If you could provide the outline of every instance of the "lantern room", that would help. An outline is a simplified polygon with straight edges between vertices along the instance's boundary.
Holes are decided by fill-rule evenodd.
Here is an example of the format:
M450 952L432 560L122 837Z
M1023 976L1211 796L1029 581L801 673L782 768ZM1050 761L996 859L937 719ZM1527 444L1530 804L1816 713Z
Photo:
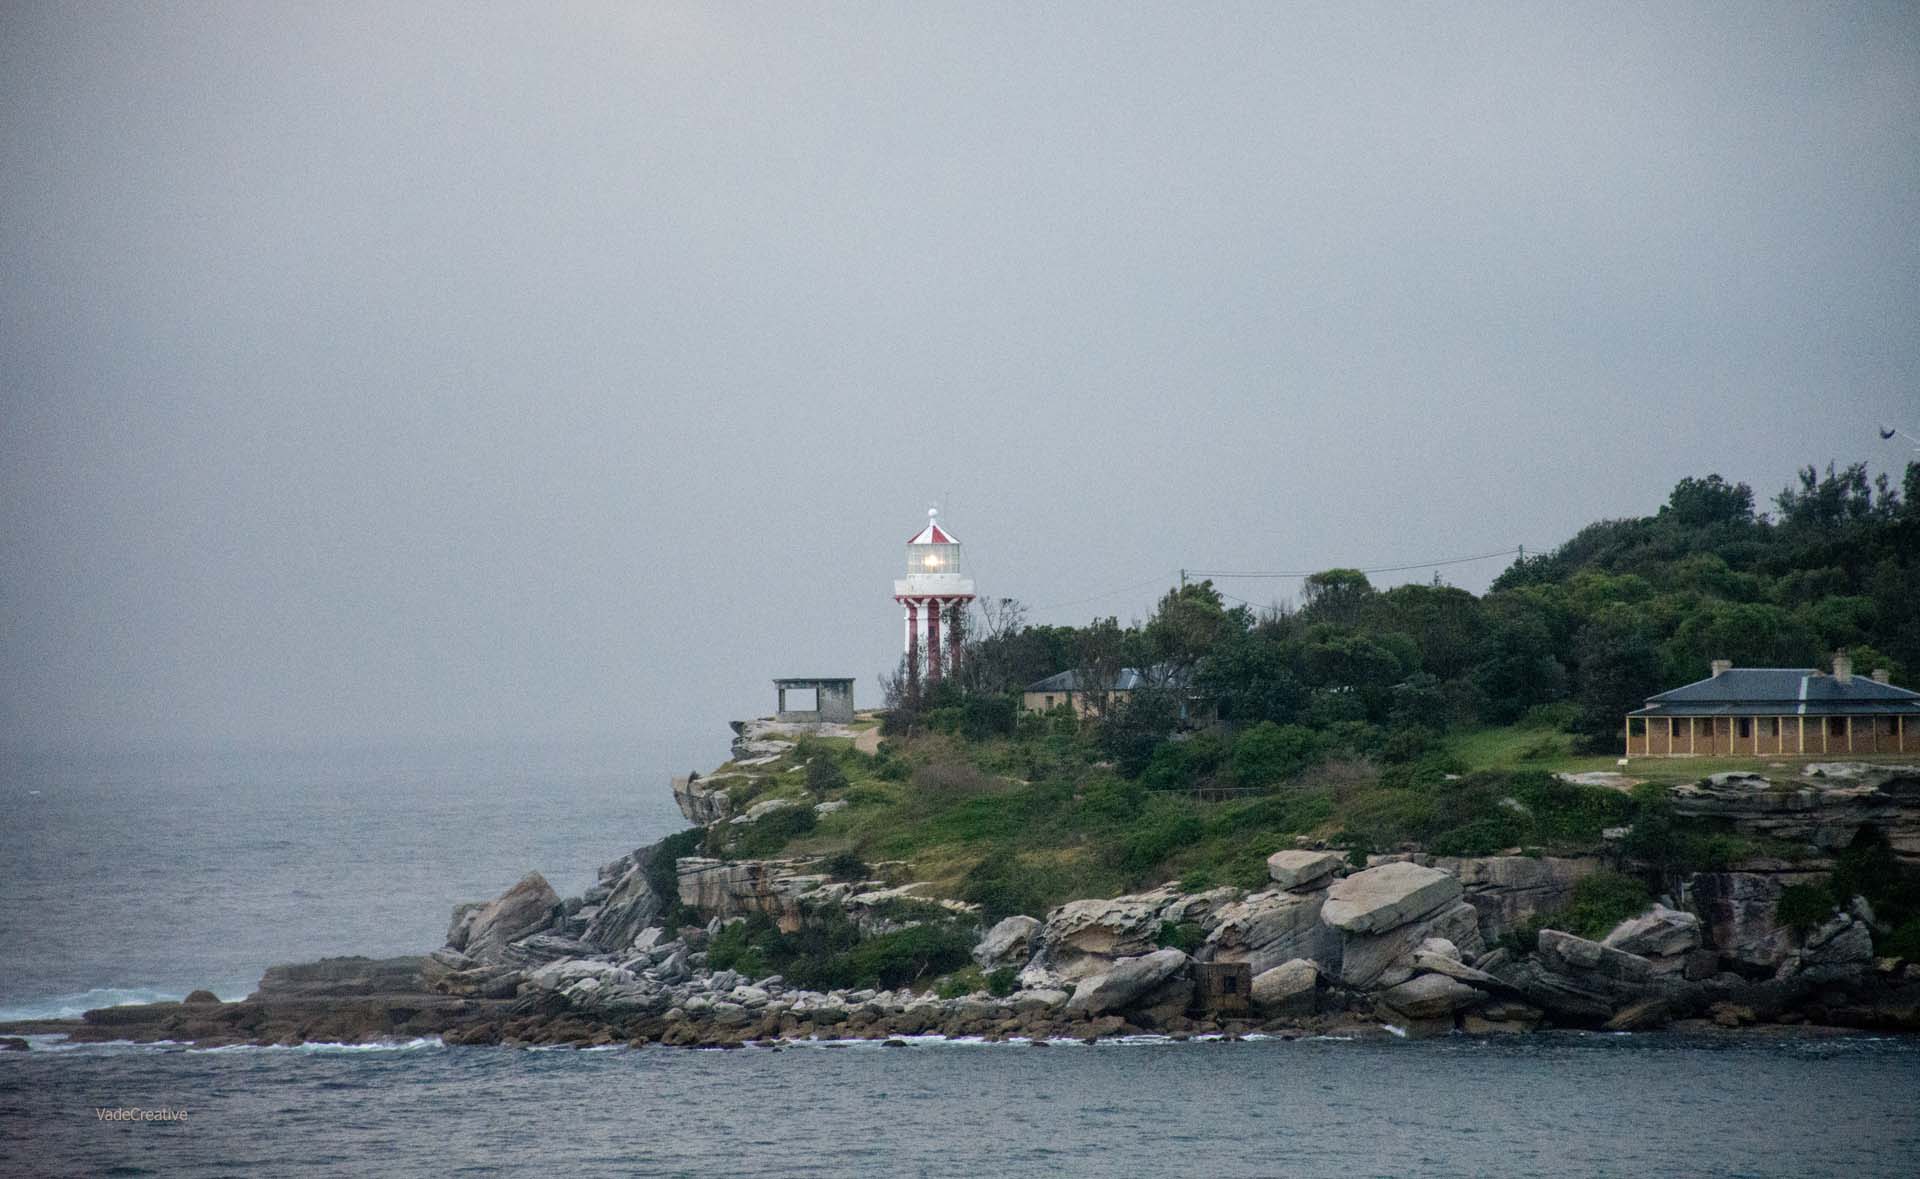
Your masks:
M929 524L907 544L907 571L908 578L938 576L959 576L961 544L937 523L937 509L929 509Z

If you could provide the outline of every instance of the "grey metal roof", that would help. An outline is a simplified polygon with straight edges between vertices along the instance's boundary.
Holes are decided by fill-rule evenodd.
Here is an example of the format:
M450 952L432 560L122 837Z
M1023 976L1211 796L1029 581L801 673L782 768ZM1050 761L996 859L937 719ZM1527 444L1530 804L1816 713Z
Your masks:
M1077 670L1068 670L1048 677L1029 685L1025 690L1029 692L1069 692L1081 690ZM1138 669L1127 668L1121 670L1107 690L1112 691L1132 691L1141 685L1144 677Z
M1650 697L1643 708L1630 714L1635 716L1806 715L1920 715L1920 693L1854 674L1845 684L1829 674L1815 670L1779 668L1734 668L1714 676Z

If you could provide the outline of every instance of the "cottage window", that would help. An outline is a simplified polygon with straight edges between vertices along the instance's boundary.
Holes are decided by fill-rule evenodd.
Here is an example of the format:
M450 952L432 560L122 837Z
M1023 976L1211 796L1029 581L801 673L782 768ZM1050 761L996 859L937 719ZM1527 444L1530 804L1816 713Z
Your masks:
M1678 739L1682 731L1682 726L1678 718L1669 718L1669 733L1670 739Z
M1771 717L1767 719L1767 735L1770 737L1778 737L1780 734L1780 718L1776 717Z
M1752 719L1748 717L1740 717L1738 720L1738 734L1740 738L1744 739L1752 737Z
M1045 695L1045 707L1050 710L1055 706L1056 700L1055 696L1051 695Z
M1830 736L1844 738L1847 732L1846 717L1830 717L1828 723L1828 732Z
M1629 718L1627 722L1629 736L1645 736L1645 722L1644 718Z

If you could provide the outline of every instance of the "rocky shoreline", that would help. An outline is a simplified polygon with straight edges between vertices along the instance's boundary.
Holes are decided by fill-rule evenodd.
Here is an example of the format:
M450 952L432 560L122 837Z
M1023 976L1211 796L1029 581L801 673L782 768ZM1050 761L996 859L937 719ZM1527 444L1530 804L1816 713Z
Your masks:
M1154 1034L1170 1037L1505 1034L1548 1028L1795 1028L1920 1031L1920 964L1874 956L1875 914L1861 897L1795 929L1775 909L1785 884L1811 877L1862 823L1877 824L1902 856L1920 854L1920 767L1807 766L1790 782L1726 774L1676 792L1676 804L1807 845L1806 858L1690 875L1672 895L1593 940L1550 927L1581 879L1610 865L1603 856L1508 855L1446 859L1410 851L1353 864L1337 851L1303 846L1270 856L1267 888L1184 892L1175 884L1128 896L1070 901L1045 914L985 922L967 905L928 897L920 884L836 880L808 859L722 860L643 847L605 866L586 895L563 899L536 873L490 901L456 907L445 945L421 957L332 959L270 968L254 995L229 1004L201 991L181 1002L93 1010L77 1021L29 1021L0 1027L0 1034L64 1033L70 1040L282 1045L438 1037L449 1045L734 1047L806 1040L900 1040L922 1036L1046 1042ZM931 921L973 929L975 965L998 986L945 997L917 987L812 989L711 966L708 951L729 924L752 917L789 931L833 919L872 937ZM674 788L690 821L734 823L710 794L681 779ZM777 736L747 729L735 747L744 756L779 754Z

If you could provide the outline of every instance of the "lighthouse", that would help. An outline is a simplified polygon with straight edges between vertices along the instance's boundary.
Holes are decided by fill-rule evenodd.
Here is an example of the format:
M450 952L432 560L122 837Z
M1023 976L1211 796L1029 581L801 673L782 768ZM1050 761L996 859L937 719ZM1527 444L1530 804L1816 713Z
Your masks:
M958 656L962 630L955 624L960 613L975 596L973 581L960 572L961 543L939 525L937 509L929 509L927 526L908 542L906 577L894 580L894 600L904 607L904 647L909 679L924 675L928 683L939 681L944 666L951 668ZM948 642L943 656L942 648L943 622Z

